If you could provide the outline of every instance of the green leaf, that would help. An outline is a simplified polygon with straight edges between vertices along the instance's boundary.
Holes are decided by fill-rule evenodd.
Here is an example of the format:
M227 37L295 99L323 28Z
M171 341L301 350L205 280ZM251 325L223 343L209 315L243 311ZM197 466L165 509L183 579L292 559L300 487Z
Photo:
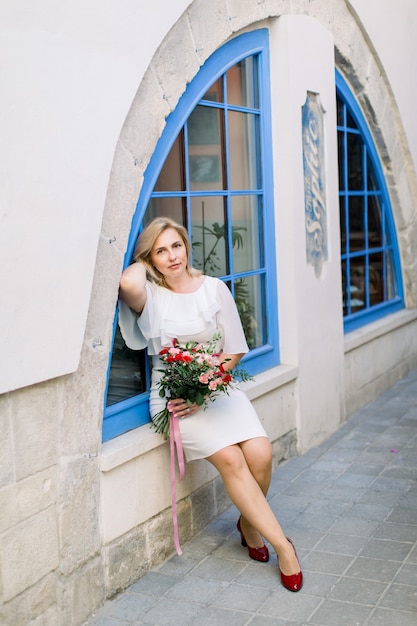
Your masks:
M198 390L195 397L195 401L198 406L202 406L204 402L204 398L203 394L199 391Z

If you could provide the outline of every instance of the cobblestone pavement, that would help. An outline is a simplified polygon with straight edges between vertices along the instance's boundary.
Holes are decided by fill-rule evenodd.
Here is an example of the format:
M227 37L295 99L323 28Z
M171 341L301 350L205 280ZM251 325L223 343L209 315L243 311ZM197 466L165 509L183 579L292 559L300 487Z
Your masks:
M87 622L88 626L186 626L190 624L228 626L316 625L325 626L417 626L417 369L374 401L356 413L328 440L305 454L285 462L275 470L269 495L270 503L285 531L295 543L304 574L304 587L298 594L287 591L280 585L275 555L267 565L252 561L240 543L236 530L237 510L232 506L183 547L184 553L180 558L176 555L152 570L121 594L109 601Z

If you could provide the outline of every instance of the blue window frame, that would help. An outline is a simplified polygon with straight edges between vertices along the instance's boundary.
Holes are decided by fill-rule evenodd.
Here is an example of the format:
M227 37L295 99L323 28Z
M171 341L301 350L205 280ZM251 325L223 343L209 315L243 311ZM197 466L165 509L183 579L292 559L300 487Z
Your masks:
M229 42L210 57L190 84L174 111L167 119L166 126L147 169L132 225L124 266L130 264L137 237L142 227L157 215L167 215L186 225L192 242L193 265L225 281L235 298L250 349L245 358L245 368L254 375L279 363L272 170L269 78L268 32L263 29L242 35ZM134 352L125 346L118 329L116 312L114 330L114 346L110 360L103 428L103 441L107 440L149 421L148 403L149 369L146 351Z
M388 194L380 162L372 138L361 111L348 86L340 74L336 72L338 153L339 167L339 195L344 323L345 331L348 332L404 307L401 270L395 226Z

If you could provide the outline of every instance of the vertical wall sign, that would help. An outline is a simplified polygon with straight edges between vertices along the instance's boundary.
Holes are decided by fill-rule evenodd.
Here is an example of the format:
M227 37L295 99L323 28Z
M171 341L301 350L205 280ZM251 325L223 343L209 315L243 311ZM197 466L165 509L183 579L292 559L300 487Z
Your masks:
M304 174L305 208L306 246L307 263L313 265L316 277L320 277L323 263L328 259L327 224L327 215L325 189L324 131L323 110L318 94L307 92L306 101L302 108L302 129Z

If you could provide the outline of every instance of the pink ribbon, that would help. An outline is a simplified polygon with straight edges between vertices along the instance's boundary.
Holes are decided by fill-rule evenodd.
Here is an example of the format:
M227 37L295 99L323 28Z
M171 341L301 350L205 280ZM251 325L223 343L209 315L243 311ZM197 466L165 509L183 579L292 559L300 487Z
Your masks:
M179 541L178 523L177 514L176 491L175 458L175 450L174 443L176 447L180 481L184 478L184 461L181 435L178 421L178 417L170 413L170 463L171 485L172 511L172 516L174 531L174 542L177 554L181 556L182 550Z

